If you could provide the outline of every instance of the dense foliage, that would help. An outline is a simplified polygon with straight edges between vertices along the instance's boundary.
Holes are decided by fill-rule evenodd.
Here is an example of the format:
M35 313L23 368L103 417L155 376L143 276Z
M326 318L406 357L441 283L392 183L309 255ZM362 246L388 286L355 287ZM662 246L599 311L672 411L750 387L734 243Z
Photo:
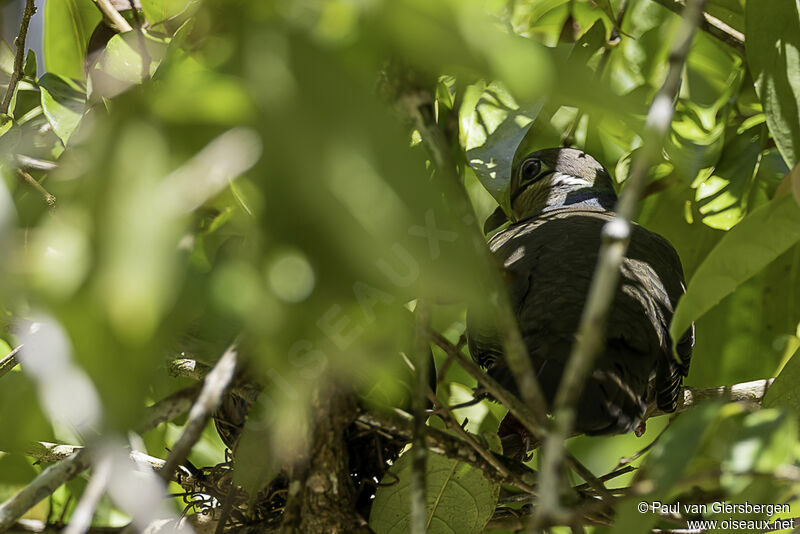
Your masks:
M534 148L576 145L608 167L621 191L641 145L645 116L669 66L669 49L682 22L678 0L333 0L319 1L141 0L141 10L129 10L128 1L48 0L43 8L44 58L24 49L22 69L15 68L15 34L0 44L0 93L12 96L0 120L0 358L22 344L21 365L0 370L0 501L29 485L48 462L35 442L130 446L164 460L183 431L184 415L137 435L147 406L196 382L174 368L176 358L211 367L234 342L248 379L262 387L231 464L212 424L188 455L193 466L233 466L235 483L251 495L243 509L305 457L323 385L357 393L362 409L409 408L407 354L414 360L415 312L423 302L434 330L455 346L464 332L466 305L491 300L495 279L482 252L481 224L506 196L513 157ZM710 0L688 55L668 137L652 171L636 222L668 238L679 252L689 284L671 329L680 333L694 320L698 336L687 386L711 387L777 377L761 406L708 401L674 418L650 418L645 436L575 437L566 447L598 477L628 464L638 467L606 482L616 498L598 513L577 514L589 530L627 532L686 526L686 519L784 519L800 515L798 457L800 290L800 15L793 1ZM531 506L473 465L432 451L426 464L429 532L481 532L486 526L517 529ZM376 533L408 531L411 457L402 455L378 489L368 522ZM638 502L791 504L792 513L689 513L670 521L654 511L636 511ZM58 525L69 521L98 465L51 492L26 517ZM494 450L505 406L486 400L453 413L484 450ZM438 402L451 405L469 400L476 381L435 345ZM116 492L112 479L94 511L94 525L123 526L140 512ZM97 8L106 4L123 12L113 22ZM443 417L432 416L428 425L444 430ZM174 498L168 509L177 515L185 504ZM585 481L570 471L573 487Z

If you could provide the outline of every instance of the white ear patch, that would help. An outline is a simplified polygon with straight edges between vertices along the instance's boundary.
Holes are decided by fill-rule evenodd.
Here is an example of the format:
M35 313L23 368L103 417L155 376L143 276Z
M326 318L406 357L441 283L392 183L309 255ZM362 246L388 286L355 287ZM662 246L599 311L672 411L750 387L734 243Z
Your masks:
M568 186L576 185L580 186L591 185L587 180L570 175L557 172L552 175L552 178L550 182L551 186L567 185Z

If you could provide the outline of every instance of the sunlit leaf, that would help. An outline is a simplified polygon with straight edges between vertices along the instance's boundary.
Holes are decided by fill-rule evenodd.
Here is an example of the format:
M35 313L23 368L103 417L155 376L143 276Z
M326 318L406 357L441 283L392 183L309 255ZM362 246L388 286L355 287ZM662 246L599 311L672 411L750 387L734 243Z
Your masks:
M41 90L42 105L44 113L53 129L62 141L66 144L70 136L82 118L85 107L85 93L81 88L71 81L53 73L46 73L39 79L39 86Z
M647 480L652 482L650 496L641 500L647 502L657 500L666 502L671 488L679 479L697 452L709 423L716 417L721 407L720 403L706 403L679 417L658 441L646 459L637 475L637 480ZM611 532L620 533L639 531L643 528L648 529L658 518L657 514L649 512L644 513L633 506L625 506Z
M191 7L199 3L197 0L141 0L142 9L148 22L153 25L165 22L185 12Z
M769 388L762 404L765 408L780 407L788 409L800 422L800 390L796 387L800 378L800 353L796 353L789 360L775 379L773 383ZM800 338L800 330L799 328L797 337ZM795 342L795 351L798 345Z
M522 109L500 83L496 83L487 85L480 83L468 88L460 111L461 130L464 137L463 143L467 151L467 160L480 180L501 205L508 203L505 195L511 175L511 166L516 150L542 106L542 101Z
M686 293L679 302L670 329L673 339L677 340L691 323L706 312L743 282L758 272L800 239L800 208L792 195L783 195L754 211L725 235L711 252L689 282Z
M84 61L88 43L94 29L101 20L101 13L91 0L60 0L46 2L44 14L44 68L49 72L71 78L84 79Z
M13 72L14 62L14 53L11 48L8 44L4 39L0 39L0 69L4 74L9 75ZM7 83L5 79L3 83Z
M800 123L797 118L800 107L800 15L796 1L762 3L748 2L746 8L747 37L746 42L747 60L756 82L756 87L767 117L767 122L774 139L787 164L792 167L800 161Z

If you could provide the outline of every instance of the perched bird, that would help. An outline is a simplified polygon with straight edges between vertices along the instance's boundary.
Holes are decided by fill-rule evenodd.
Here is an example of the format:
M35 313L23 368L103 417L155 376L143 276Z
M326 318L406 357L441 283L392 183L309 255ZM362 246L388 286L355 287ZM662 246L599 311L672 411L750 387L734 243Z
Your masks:
M490 238L489 247L502 266L512 309L546 400L551 406L570 354L599 253L602 226L612 218L616 196L608 171L590 155L572 148L551 148L530 153L514 166L510 185L511 225ZM694 325L682 336L677 345L678 360L673 355L669 327L677 301L686 290L679 256L666 239L633 223L630 242L607 323L605 347L599 355L578 402L574 430L591 435L628 433L640 425L648 403L654 400L662 411L675 411L683 378L687 375L694 339ZM518 392L505 360L497 327L490 311L471 308L468 315L468 342L472 357L506 388ZM486 223L492 227L506 221L500 209Z

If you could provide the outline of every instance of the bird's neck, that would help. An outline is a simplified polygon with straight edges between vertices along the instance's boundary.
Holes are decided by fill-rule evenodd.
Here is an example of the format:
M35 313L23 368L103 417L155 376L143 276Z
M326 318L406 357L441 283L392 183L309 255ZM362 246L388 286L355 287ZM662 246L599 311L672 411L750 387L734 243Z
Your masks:
M539 202L532 203L530 208L516 217L517 221L525 220L536 215L565 207L590 208L613 211L617 201L617 196L613 189L582 186L562 187L548 189L546 200L542 198Z
M555 196L542 211L547 211L568 206L576 206L597 207L608 210L613 210L617 201L617 194L611 189L587 187L570 190L565 190L560 192L561 194Z

